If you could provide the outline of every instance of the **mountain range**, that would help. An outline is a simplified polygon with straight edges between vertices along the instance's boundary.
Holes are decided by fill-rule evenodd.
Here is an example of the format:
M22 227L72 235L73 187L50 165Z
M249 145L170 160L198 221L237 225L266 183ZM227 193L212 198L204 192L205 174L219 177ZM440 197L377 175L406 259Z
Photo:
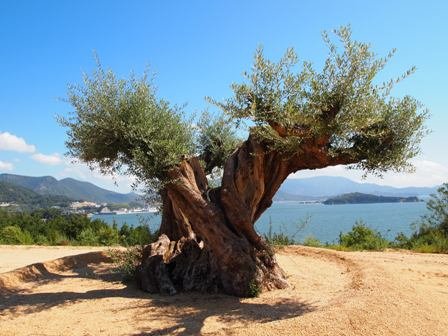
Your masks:
M417 196L422 197L430 195L436 191L437 187L413 187L399 188L371 183L359 183L343 177L325 176L319 176L310 178L296 179L287 179L283 184L273 200L278 201L307 201L324 200L328 198L343 194L356 192L381 196L389 196L402 197ZM11 193L11 185L20 186L40 195L62 196L72 200L79 200L90 201L98 203L128 203L138 201L140 196L135 193L122 194L101 188L91 183L81 181L71 178L66 178L58 180L51 176L35 177L7 174L0 174L0 182L4 182L8 184ZM30 197L35 197L35 195L27 195Z
M381 196L391 196L400 197L419 196L424 197L436 192L437 187L410 187L400 188L389 186L380 185L372 183L359 183L343 177L325 176L318 176L316 177L297 179L288 179L284 182L279 191L278 196L286 195L293 198L298 196L303 198L303 200L324 199L343 194L356 192Z
M128 203L138 201L140 196L135 193L122 194L101 188L91 183L81 181L71 178L66 178L59 180L51 176L35 177L7 174L0 174L0 182L5 182L11 185L16 185L34 192L40 195L54 195L63 196L72 200L78 200L89 201L99 203Z

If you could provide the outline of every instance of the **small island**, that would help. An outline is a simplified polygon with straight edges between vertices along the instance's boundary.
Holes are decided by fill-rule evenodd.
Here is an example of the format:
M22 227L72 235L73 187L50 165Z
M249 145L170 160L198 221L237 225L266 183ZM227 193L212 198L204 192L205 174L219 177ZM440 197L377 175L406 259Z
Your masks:
M349 204L357 204L380 203L398 203L419 202L420 200L417 196L407 197L380 196L371 194L367 194L355 192L356 193L348 193L329 198L322 203L326 205Z

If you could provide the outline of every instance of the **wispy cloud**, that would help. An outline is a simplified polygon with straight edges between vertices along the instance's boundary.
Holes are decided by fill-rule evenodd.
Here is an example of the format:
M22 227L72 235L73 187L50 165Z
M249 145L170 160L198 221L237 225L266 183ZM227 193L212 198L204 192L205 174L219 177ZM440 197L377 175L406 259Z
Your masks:
M46 155L41 153L37 153L32 155L32 159L38 162L48 165L58 165L63 163L63 161L59 154L56 153L51 155Z
M3 161L0 161L0 171L9 171L13 170L14 167L12 163Z
M33 145L27 144L25 140L22 138L8 132L0 132L0 151L11 151L25 153L33 153L36 151L36 147Z

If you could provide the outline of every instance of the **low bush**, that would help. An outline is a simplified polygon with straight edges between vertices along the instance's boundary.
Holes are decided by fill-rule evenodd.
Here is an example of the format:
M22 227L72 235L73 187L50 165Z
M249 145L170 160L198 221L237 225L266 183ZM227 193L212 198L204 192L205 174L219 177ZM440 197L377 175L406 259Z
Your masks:
M92 246L99 245L98 238L98 236L97 236L92 228L84 228L80 233L77 238L79 245L88 246Z
M422 217L420 221L414 224L416 226L416 230L407 241L404 246L418 252L441 253L448 253L448 183L445 183L438 189L436 194L432 195L427 204L428 213Z
M248 293L248 297L254 298L259 296L261 294L262 290L262 288L254 281L253 281L249 283Z
M143 246L131 246L124 250L114 249L109 250L108 253L112 259L115 266L115 271L121 274L124 282L127 282L135 279L137 268L142 260L142 256Z
M322 243L316 238L313 236L309 236L304 239L303 244L304 246L317 247L322 247Z
M5 244L27 244L50 245L80 245L93 246L100 245L109 246L121 244L125 246L142 245L150 243L155 240L157 234L153 234L146 223L142 223L135 227L130 227L125 224L119 230L115 223L111 226L101 220L97 219L93 220L84 215L78 214L63 214L60 210L54 209L43 210L42 209L31 212L11 212L0 209L0 243Z
M7 226L0 230L0 242L4 244L32 244L34 243L33 239L31 235L27 230L23 231L20 227L9 225L11 226Z
M271 245L278 246L282 246L291 245L295 244L295 241L287 235L283 233L269 233L271 234L264 235L265 240Z
M383 238L379 232L368 227L361 221L359 221L353 226L352 230L344 234L342 232L339 237L339 245L348 248L352 250L383 250L389 246L389 242L384 238Z

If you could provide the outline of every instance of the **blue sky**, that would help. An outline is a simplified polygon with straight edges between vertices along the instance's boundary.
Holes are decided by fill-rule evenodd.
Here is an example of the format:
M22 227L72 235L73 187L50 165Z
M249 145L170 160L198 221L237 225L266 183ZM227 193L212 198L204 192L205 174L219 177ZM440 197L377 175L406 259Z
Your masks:
M250 68L256 46L263 45L268 56L277 59L289 47L294 47L302 60L311 60L317 69L327 55L320 33L350 23L355 39L370 42L377 54L384 55L392 48L397 48L397 53L381 76L385 78L397 76L414 64L418 71L394 90L395 95L409 94L420 100L430 111L432 116L427 125L433 132L423 140L421 155L414 161L418 171L414 174L387 174L383 180L371 177L367 181L399 186L414 185L434 185L448 180L447 130L448 116L445 110L448 105L447 79L448 75L448 1L438 1L183 1L32 1L2 0L0 5L0 171L34 176L51 175L60 178L68 176L93 182L101 186L121 191L129 191L129 177L118 177L116 187L110 177L103 177L80 164L72 164L65 156L65 130L57 124L55 116L67 113L72 108L61 100L65 96L68 83L79 83L83 72L90 72L95 66L93 54L97 53L105 67L111 68L120 75L127 76L130 72L141 73L148 65L155 73L160 96L178 104L187 103L186 112L194 113L209 107L203 97L225 98L230 95L229 85L242 79L241 73ZM322 171L302 172L293 177L303 177L321 174L346 176L356 180L360 180L360 173L334 167Z

